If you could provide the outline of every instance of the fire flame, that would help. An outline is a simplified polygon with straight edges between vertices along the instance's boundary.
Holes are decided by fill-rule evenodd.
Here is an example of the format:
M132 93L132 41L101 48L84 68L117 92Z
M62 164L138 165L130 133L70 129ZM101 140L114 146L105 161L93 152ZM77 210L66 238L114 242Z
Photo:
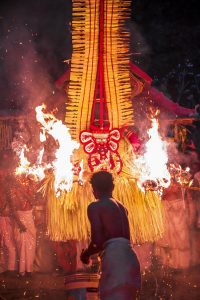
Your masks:
M46 106L42 105L35 108L37 121L41 124L40 141L43 145L47 138L47 135L51 135L57 143L58 147L55 154L55 160L49 163L43 162L44 147L41 148L37 157L35 164L31 165L24 153L30 151L26 145L22 145L15 143L15 151L19 158L20 163L15 172L17 176L18 175L23 174L30 175L30 174L34 175L35 180L42 180L45 176L45 170L52 169L55 177L55 187L56 195L59 196L61 191L65 190L68 191L71 189L73 182L73 166L71 160L74 150L79 148L79 143L72 140L67 127L59 120L57 120L53 114L44 113ZM81 161L80 166L80 170L79 179L82 180L83 167L83 163Z
M139 171L139 175L138 184L141 189L147 188L152 189L158 190L163 188L167 188L170 184L170 174L167 167L168 157L167 155L166 144L161 138L158 131L158 123L157 119L153 118L151 119L152 127L148 131L149 140L147 141L145 149L146 150L144 154L138 158L137 158L135 163L136 167Z
M174 164L172 162L169 166L169 171L174 182L178 183L183 187L188 186L192 183L191 179L190 168L188 167L182 168L181 165L177 164L178 163Z
M41 133L42 140L45 140L46 133L52 136L58 144L58 148L55 154L56 159L52 162L52 166L54 171L55 179L55 189L57 193L64 190L68 191L71 189L73 182L73 164L71 163L71 159L74 150L79 148L79 143L71 139L71 135L69 133L69 129L61 122L63 121L58 120L51 114L44 113L45 105L40 106L36 107L36 118L38 122L42 125L42 135Z
M42 180L45 176L45 169L50 168L50 165L48 164L42 165L42 158L44 150L44 147L43 149L39 151L39 154L37 158L37 162L35 164L31 165L31 164L25 155L25 151L27 151L28 153L29 150L26 145L23 145L20 151L19 149L18 152L15 148L16 153L18 153L19 157L19 166L16 168L15 173L17 175L25 174L28 175L33 175L34 180L37 181Z
M16 175L19 175L23 173L27 173L28 168L29 170L30 163L26 157L25 156L25 150L27 149L26 145L24 145L21 150L19 154L20 164L16 169L15 172Z

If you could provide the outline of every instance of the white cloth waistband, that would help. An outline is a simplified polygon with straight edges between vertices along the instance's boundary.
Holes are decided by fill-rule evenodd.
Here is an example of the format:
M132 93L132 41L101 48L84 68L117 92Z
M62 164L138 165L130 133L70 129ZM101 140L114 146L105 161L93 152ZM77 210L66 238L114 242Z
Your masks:
M113 238L108 240L104 243L103 248L104 248L110 244L113 243L117 242L129 244L130 242L131 241L123 237L116 237L118 238Z

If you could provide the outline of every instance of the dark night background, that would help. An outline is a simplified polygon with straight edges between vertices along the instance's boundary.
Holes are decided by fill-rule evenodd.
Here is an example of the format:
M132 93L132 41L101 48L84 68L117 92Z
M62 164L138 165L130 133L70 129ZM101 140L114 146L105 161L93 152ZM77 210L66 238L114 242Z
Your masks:
M1 111L6 113L16 109L25 110L41 102L53 92L54 88L53 83L66 69L65 59L69 59L71 55L71 36L70 31L71 9L71 1L67 0L9 0L0 2L0 107ZM131 54L134 61L154 79L154 84L172 99L187 107L191 107L200 102L200 67L199 63L200 51L200 28L198 4L197 0L184 1L180 0L151 1L147 0L133 0L131 20L128 25L131 32Z

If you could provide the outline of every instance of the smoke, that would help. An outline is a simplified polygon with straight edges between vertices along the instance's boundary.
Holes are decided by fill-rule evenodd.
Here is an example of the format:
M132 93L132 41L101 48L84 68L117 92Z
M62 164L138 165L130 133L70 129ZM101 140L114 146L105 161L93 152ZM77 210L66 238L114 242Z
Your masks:
M147 42L139 26L139 25L132 21L133 22L129 22L128 26L130 33L130 44L131 60L135 63L139 65L143 68L141 69L147 70L150 64L150 60L151 50L150 46Z
M191 167L192 163L198 160L198 156L196 152L190 151L182 148L180 147L185 147L183 142L183 145L181 145L180 138L180 132L178 137L175 135L177 135L177 131L175 128L175 123L174 118L171 117L169 113L165 111L161 111L159 115L158 114L159 128L159 132L163 140L166 144L166 146L168 157L168 163L175 163L185 167L187 166Z
M17 107L21 107L25 110L33 107L43 101L52 89L52 79L49 74L41 57L37 52L33 41L31 38L31 34L24 28L20 27L19 31L16 38L16 31L11 31L10 35L10 39L3 44L6 46L7 57L5 62L8 79L9 88L12 84L12 88L11 92L14 97L13 101ZM3 93L9 94L8 90Z
M0 36L0 42L1 46L0 53L2 65L0 73L0 85L1 99L0 108L8 111L18 109L24 112L30 111L34 109L36 105L40 104L55 94L55 88L54 83L64 72L66 68L64 60L70 57L71 51L69 24L71 13L71 1L57 0L56 3L48 0L38 1L40 0L29 1L21 0L13 2L8 1L2 5L0 20L0 25L1 29ZM54 102L55 106L57 101L55 96Z

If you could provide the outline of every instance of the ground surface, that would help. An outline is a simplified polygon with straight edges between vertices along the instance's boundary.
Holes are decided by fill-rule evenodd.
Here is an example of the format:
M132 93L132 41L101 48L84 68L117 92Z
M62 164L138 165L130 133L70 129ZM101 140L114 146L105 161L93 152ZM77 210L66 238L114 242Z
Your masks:
M149 271L142 275L143 285L140 300L166 300L170 299L181 300L200 300L200 266L191 269L184 272L179 272L170 270L156 269L158 270ZM7 300L31 300L35 299L50 300L67 300L64 282L64 276L60 274L34 274L31 279L19 278L14 277L10 278L0 275L0 299Z

